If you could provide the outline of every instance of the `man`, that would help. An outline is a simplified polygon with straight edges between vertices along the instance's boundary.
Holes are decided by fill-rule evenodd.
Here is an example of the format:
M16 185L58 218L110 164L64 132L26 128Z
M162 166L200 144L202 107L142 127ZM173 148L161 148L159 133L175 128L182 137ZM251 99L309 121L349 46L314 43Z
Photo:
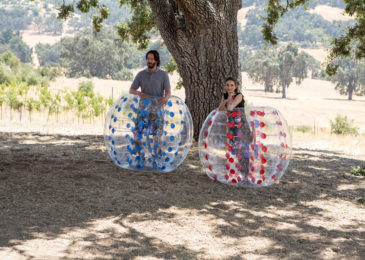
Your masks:
M171 93L171 89L168 75L166 72L159 68L160 64L160 59L159 54L156 50L151 50L146 53L147 68L137 74L130 88L129 93L131 94L138 95L140 98L139 106L137 114L137 119L135 127L134 137L138 154L140 154L141 146L142 142L141 141L143 135L153 135L155 143L154 148L155 149L160 151L159 144L159 137L162 133L163 125L163 115L162 108L170 97ZM145 100L150 97L157 97L159 104L155 105L155 109L157 105L157 111L150 111L146 112L145 108L151 103ZM142 90L138 91L139 87Z
M164 71L159 68L160 64L160 59L159 54L156 50L151 50L146 53L147 68L137 74L130 88L129 93L137 95L143 99L147 98L150 96L159 97L160 105L165 105L171 94L171 89L168 74ZM141 91L136 90L141 86Z

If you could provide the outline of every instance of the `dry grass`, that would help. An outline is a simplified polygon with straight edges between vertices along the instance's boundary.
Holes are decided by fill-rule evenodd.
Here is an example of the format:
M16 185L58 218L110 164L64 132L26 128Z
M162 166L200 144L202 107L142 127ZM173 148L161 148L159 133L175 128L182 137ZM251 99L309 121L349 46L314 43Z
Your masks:
M342 21L347 21L353 19L352 17L344 13L344 10L340 8L332 7L325 5L318 5L313 9L309 10L309 12L314 13L320 15L325 19L329 21L339 20Z

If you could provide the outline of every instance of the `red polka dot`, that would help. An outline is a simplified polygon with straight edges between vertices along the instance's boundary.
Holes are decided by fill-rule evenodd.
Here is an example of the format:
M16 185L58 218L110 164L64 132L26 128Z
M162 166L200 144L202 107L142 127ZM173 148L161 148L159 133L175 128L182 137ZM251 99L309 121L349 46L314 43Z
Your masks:
M267 152L267 147L266 146L262 146L262 150L263 152Z
M235 170L233 169L231 169L230 172L230 174L235 174Z
M240 176L237 177L238 182L240 182L242 180Z
M226 168L228 171L231 167L230 164L226 164Z
M237 125L238 128L241 128L242 127L242 123L240 121Z
M229 153L226 153L226 158L229 159L230 157Z
M267 135L265 133L261 133L261 138L266 139Z
M227 137L231 140L232 140L234 136L232 135L234 134L227 134Z
M257 183L257 184L261 184L262 182L262 180L258 180Z
M206 160L210 159L209 158L209 155L207 153L205 156Z
M233 147L232 146L228 146L227 148L230 153L233 149Z
M211 172L213 170L213 166L211 165L208 166L208 167Z
M274 175L271 176L272 179L275 179L276 177L275 173Z
M235 123L233 122L232 123L231 121L230 126L232 129L235 125Z
M229 158L229 162L232 163L234 162L234 159L233 158Z
M240 162L243 158L241 155L238 155L237 157Z
M255 111L250 111L250 115L253 116L255 116Z
M237 183L237 180L236 179L232 179L232 183Z
M206 150L207 148L207 143L204 143L204 146Z
M213 125L212 124L212 120L209 121L209 126Z
M233 112L232 115L234 117L238 116L237 115L237 112Z
M227 181L229 178L229 177L226 173L225 178Z
M214 180L217 180L217 175L216 174L213 176Z
M266 158L263 156L261 156L261 163L264 164L267 162Z
M260 122L260 126L261 128L265 127L265 123L264 122Z
M206 138L207 137L209 133L208 132L207 130L205 133Z

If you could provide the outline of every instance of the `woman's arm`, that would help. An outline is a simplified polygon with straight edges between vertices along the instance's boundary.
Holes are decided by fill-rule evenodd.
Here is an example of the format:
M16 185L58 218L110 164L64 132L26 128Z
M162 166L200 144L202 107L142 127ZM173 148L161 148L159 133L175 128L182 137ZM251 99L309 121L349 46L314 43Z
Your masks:
M232 103L228 104L227 108L228 110L232 110L243 100L243 96L242 94L238 94L234 99Z
M220 104L218 108L219 111L225 110L225 106L227 103L228 99L224 99L222 96Z

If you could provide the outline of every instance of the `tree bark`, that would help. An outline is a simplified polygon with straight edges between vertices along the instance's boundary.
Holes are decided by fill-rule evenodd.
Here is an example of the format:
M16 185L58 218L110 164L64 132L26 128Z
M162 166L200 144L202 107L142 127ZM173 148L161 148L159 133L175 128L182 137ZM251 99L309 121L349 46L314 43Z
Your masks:
M213 109L217 107L223 92L223 87L225 83L225 79L230 76L240 79L240 72L238 54L237 21L237 13L241 6L241 0L232 0L228 1L218 0L213 1L207 0L202 1L196 0L149 0L150 6L160 33L165 42L168 49L174 58L178 66L179 71L182 78L186 96L185 102L189 109L193 119L194 127L194 139L198 140L200 129L206 117Z

